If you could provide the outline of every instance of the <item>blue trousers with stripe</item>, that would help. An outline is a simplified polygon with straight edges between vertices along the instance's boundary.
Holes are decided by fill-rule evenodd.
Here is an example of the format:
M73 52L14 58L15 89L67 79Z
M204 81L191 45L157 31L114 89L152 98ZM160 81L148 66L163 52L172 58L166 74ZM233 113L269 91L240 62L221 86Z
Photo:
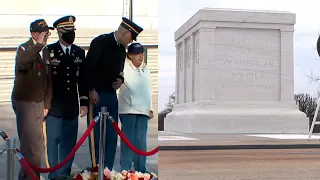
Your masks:
M78 116L72 119L68 119L60 118L52 116L48 116L45 121L44 138L46 146L45 153L46 167L52 167L64 160L76 144L78 131ZM48 179L56 179L62 176L70 176L72 166L74 158L74 156L70 161L60 169L54 172L48 174Z
M118 101L116 93L99 92L97 91L100 100L98 105L93 107L91 104L89 108L88 124L88 126L93 119L93 118L99 115L100 110L101 112L101 107L107 107L107 112L108 110L110 117L111 115L118 124ZM117 137L118 137L117 133L109 120L107 120L106 127L106 135L105 140L106 138L105 147L105 157L104 155L105 160L104 167L106 167L111 170L113 169L114 162L116 153L117 143ZM90 152L91 156L92 166L96 166L99 162L99 148L100 126L100 120L99 122L95 127L93 131L91 131L89 138L89 144Z

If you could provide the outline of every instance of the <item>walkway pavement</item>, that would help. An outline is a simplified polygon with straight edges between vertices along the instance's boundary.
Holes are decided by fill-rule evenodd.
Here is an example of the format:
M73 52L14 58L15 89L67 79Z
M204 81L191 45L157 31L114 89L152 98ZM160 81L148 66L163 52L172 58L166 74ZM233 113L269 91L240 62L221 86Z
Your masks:
M161 180L181 179L188 180L192 180L196 179L201 180L207 179L218 180L277 180L301 180L299 179L312 180L319 179L320 174L318 170L319 160L320 136L314 134L309 142L307 134L187 134L162 131L158 133L159 147L159 176Z
M290 149L313 148L320 148L319 135L311 135L311 141L308 141L308 134L187 134L171 132L160 131L158 135L159 145L159 150L214 150L237 149Z
M159 151L159 179L164 180L173 180L177 179L190 180L320 180L319 162L320 154L318 149L267 149L262 150L256 149L235 149L231 150L212 150L190 151Z
M0 104L0 115L1 113L0 122L0 129L6 132L9 136L17 138L16 125L13 112L10 105L6 104ZM72 171L77 172L85 168L90 166L91 162L89 152L88 140L86 140L76 153L75 158L73 165ZM156 120L151 120L149 125L148 140L148 149L149 151L153 149L158 146L158 124ZM147 157L147 168L150 172L154 172L158 175L158 154ZM0 180L5 180L6 178L7 164L6 157L6 153L0 155ZM86 129L86 117L79 119L79 125L78 140L82 135ZM118 142L118 148L115 163L114 169L118 171L120 170L119 141ZM15 165L15 175L16 175L15 179L17 179L17 175L20 168L20 165L16 158ZM0 147L4 146L4 141L0 140ZM47 174L42 174L43 179L47 179ZM45 166L44 160L42 167L46 167Z

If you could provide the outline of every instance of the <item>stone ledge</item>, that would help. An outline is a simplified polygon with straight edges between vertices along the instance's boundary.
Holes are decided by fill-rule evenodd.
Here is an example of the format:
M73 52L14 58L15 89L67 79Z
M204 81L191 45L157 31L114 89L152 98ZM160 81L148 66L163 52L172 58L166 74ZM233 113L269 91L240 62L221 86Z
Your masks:
M281 24L294 25L296 22L296 17L295 13L278 11L256 10L232 9L222 9L206 8L201 9L195 14L177 30L174 34L174 39L176 40L182 36L186 32L197 24L202 21L209 22L207 21L216 22L223 22L244 23L248 23L271 24Z

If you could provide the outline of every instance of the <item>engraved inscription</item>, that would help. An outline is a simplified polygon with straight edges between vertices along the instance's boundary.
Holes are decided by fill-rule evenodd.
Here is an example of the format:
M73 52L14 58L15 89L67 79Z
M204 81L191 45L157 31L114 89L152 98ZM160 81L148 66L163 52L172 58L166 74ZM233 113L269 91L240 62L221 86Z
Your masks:
M274 62L272 61L261 62L256 60L222 60L224 66L230 66L247 67L259 67L270 68L274 67Z
M275 86L273 85L247 85L231 84L222 84L222 88L235 89L261 89L270 90L275 88Z
M187 50L187 57L186 62L188 69L190 67L191 55L191 44L189 44Z
M232 43L237 44L273 44L274 42L274 40L261 39L246 37L241 37L243 38L237 37L232 37Z
M194 54L195 58L195 61L198 65L199 61L199 42L200 44L199 39L197 39L195 43L195 56Z
M280 30L275 30L235 28L217 28L216 33L216 43L215 47L217 53L214 61L216 70L215 77L216 87L216 91L219 96L217 99L222 100L251 100L270 101L279 100L280 84Z
M233 80L234 79L264 79L264 73L262 72L231 72L230 74Z
M244 55L257 56L255 55L262 56L272 56L273 54L273 52L271 50L263 49L244 48L232 47L227 47L225 48L221 48L221 51L223 55Z
M249 70L252 68L258 67L262 67L265 70L269 68L270 69L274 68L274 62L272 61L261 62L254 60L222 60L222 65L226 67L245 68L247 68L244 70ZM232 78L233 79L265 79L265 73L263 72L250 72L252 71L245 72L242 70L243 71L235 72L226 72L226 75Z

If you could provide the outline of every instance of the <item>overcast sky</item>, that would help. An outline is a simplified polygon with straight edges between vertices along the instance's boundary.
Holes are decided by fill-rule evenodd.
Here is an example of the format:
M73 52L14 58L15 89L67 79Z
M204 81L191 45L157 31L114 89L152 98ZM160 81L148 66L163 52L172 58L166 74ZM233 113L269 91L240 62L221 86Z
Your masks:
M252 9L265 10L269 10L290 11L296 14L296 21L294 37L295 83L295 93L299 93L301 92L313 94L316 92L317 85L313 84L310 84L306 74L320 74L320 59L316 53L315 46L317 40L320 27L320 20L319 22L320 13L319 8L320 2L315 0L309 0L305 1L299 0L160 0L159 3L159 65L159 111L163 110L169 95L175 91L175 51L174 32L200 9L205 7L214 8Z

